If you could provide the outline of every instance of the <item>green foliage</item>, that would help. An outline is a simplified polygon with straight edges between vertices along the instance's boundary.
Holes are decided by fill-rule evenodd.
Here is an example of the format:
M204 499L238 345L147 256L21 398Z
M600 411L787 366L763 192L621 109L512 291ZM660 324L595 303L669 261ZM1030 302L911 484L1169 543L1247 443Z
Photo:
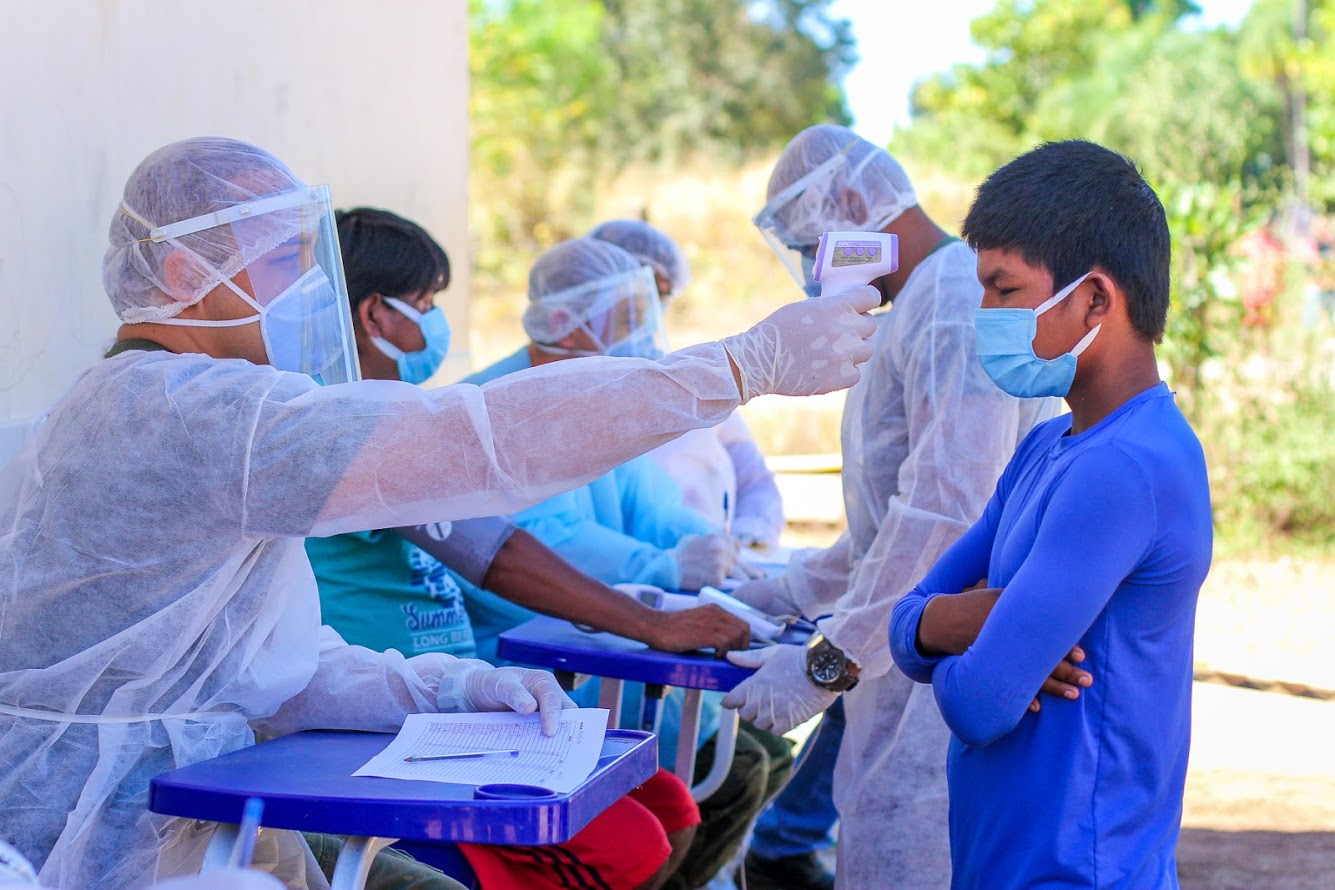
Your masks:
M1159 356L1170 365L1170 379L1184 401L1184 408L1197 419L1204 416L1210 393L1201 386L1201 373L1207 362L1222 355L1237 345L1243 311L1235 283L1239 259L1232 249L1246 233L1264 221L1261 203L1242 201L1244 187L1235 180L1220 183L1200 182L1175 186L1164 203L1173 246L1173 302L1164 343Z
M487 245L523 244L540 231L551 210L551 172L562 167L585 170L593 163L603 108L615 98L613 68L603 54L589 51L600 41L605 17L600 5L583 0L513 0L503 5L472 0L470 50L472 157L476 183L487 183L490 190L501 186L501 194L487 194L473 205L486 211L474 214L474 228ZM493 266L481 257L484 272Z
M719 151L737 158L753 150L781 144L813 121L849 122L839 82L845 69L855 60L849 22L828 18L829 0L774 0L759 4L705 0L606 0L607 14L603 44L621 87L604 131L607 154L619 163L643 159L678 161L700 150Z
M1335 206L1335 0L1313 0L1308 27L1308 38L1303 45L1293 47L1293 56L1308 98L1306 122L1313 167L1312 198L1318 205L1328 208Z
M697 153L736 158L783 143L797 130L819 121L849 121L839 80L854 58L849 22L830 17L827 0L474 0L470 4L470 59L473 162L473 227L483 246L477 258L480 279L499 278L514 287L523 277L511 261L516 247L529 254L555 241L578 233L588 222L599 183L631 161L680 162Z
M1297 382L1288 386L1273 384L1246 399L1236 410L1217 416L1200 431L1210 459L1215 520L1230 551L1249 551L1281 539L1313 547L1335 546L1335 445L1335 407L1329 387Z
M1191 3L1114 0L1001 0L993 11L973 22L974 39L988 50L987 60L979 66L958 66L950 75L925 81L914 90L914 125L895 138L896 151L975 180L1037 142L1084 137L1118 150L1135 160L1164 202L1174 240L1173 305L1164 352L1174 380L1190 390L1206 362L1236 340L1241 309L1228 272L1237 261L1229 250L1246 231L1262 222L1275 197L1276 167L1286 156L1281 134L1284 112L1281 93L1270 80L1245 76L1241 63L1244 41L1228 31L1186 31L1177 24Z

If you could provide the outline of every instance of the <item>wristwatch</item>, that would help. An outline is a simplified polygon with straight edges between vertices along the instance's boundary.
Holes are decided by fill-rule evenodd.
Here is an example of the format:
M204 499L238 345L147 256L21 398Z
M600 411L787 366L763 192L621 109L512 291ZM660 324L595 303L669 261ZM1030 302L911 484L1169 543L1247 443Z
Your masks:
M806 670L808 678L814 685L827 690L840 693L850 690L858 684L859 667L848 658L843 651L826 639L820 632L812 635L806 646Z

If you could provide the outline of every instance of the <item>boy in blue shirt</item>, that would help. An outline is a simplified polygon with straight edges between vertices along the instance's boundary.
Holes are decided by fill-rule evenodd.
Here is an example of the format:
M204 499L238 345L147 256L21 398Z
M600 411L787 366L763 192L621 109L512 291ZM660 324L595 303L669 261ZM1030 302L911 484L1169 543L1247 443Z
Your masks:
M997 386L1019 397L1064 396L1072 412L1036 427L1014 455L981 519L954 544L893 612L889 638L896 663L909 677L931 685L953 737L947 760L954 887L1177 888L1175 856L1189 746L1193 628L1197 595L1211 563L1212 529L1207 474L1201 446L1158 374L1154 345L1162 339L1168 306L1170 243L1164 212L1156 195L1128 160L1091 142L1072 141L1044 145L1000 168L980 188L962 231L976 251L984 296L975 324L980 360Z

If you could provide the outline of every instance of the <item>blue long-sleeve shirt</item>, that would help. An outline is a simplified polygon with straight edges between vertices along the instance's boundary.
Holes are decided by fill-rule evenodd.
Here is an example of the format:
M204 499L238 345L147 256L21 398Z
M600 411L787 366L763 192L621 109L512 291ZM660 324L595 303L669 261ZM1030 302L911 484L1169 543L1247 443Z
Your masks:
M1163 383L1137 395L1088 431L1071 436L1069 414L1036 427L1015 453L981 519L945 553L916 589L899 601L891 618L890 641L895 662L910 678L932 684L943 717L954 734L947 759L954 886L1000 888L1176 888L1175 857L1189 745L1195 603L1211 560L1212 524L1203 449ZM961 656L925 657L916 648L917 629L925 605L934 596L958 593L983 578L1003 591L973 646ZM1054 667L1078 643L1095 682L1074 701L1044 696L1039 714L1027 708Z

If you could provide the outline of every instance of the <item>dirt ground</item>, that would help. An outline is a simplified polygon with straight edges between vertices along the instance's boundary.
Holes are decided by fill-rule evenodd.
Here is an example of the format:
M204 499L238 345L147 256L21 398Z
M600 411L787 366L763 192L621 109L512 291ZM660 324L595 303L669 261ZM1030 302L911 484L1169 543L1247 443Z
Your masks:
M1178 850L1181 885L1192 890L1288 890L1335 887L1335 701L1200 683L1196 684L1192 755L1184 804L1183 831ZM1217 562L1199 600L1196 641L1197 674L1222 673L1313 687L1314 691L1335 690L1335 663L1329 658L1329 643L1335 627L1335 601L1332 597L1335 561L1225 560Z
M1197 673L1211 679L1194 687L1193 739L1178 852L1180 881L1184 890L1335 890L1335 661L1328 652L1335 630L1335 560L1218 559L1199 601L1195 647ZM1218 680L1223 675L1281 682L1332 696L1310 697L1230 686ZM838 533L836 526L793 528L792 543L797 546L825 546Z

